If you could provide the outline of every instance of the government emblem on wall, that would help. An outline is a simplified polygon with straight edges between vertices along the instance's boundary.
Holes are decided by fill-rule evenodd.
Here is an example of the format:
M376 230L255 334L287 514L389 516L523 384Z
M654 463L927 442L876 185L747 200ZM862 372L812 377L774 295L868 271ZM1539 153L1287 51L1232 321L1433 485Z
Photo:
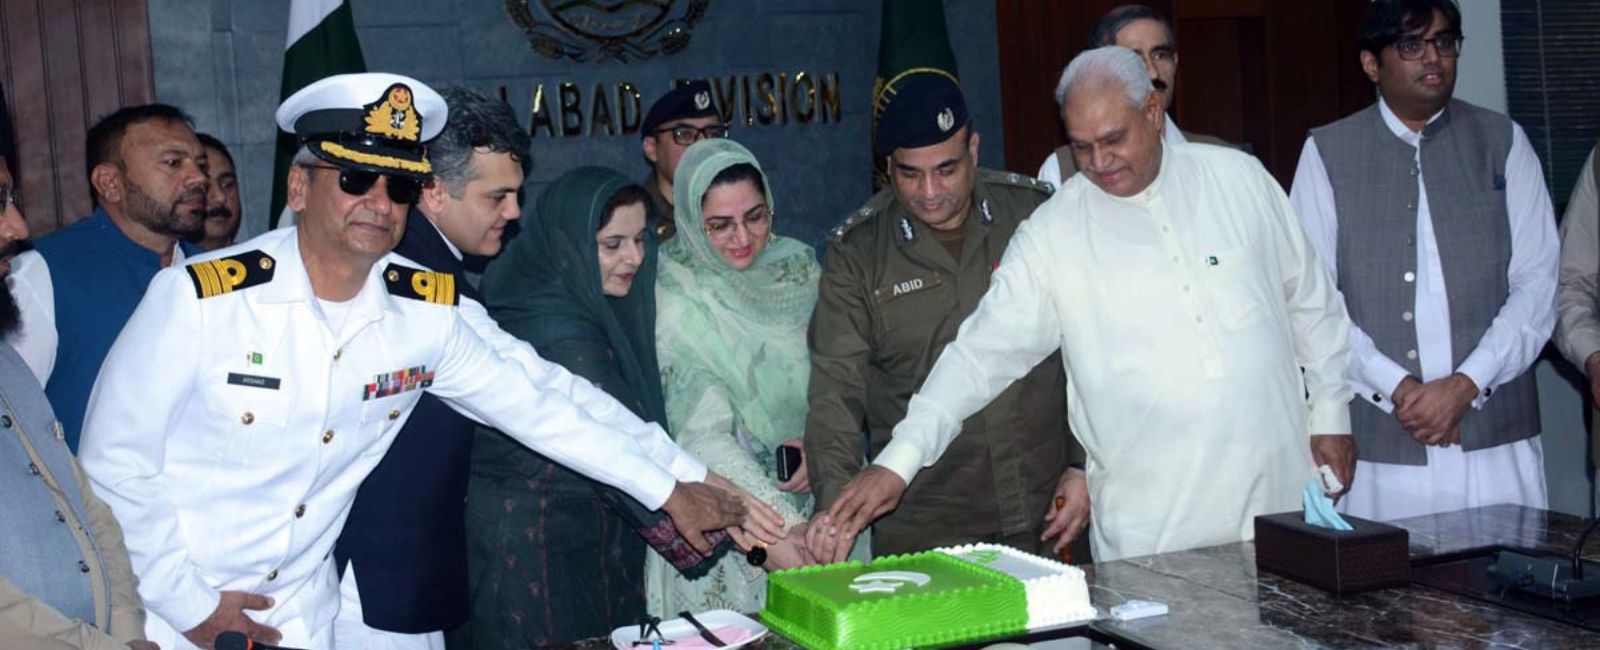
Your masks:
M693 27L704 15L710 0L506 0L505 5L510 18L524 33L533 50L549 58L599 62L612 59L622 62L652 58L660 54L673 54L683 49L689 42Z

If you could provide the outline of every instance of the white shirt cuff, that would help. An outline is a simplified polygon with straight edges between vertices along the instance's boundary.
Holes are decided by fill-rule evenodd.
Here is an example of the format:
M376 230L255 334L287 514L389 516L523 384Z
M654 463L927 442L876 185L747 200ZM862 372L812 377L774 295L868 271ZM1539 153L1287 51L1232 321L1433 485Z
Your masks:
M1473 409L1481 409L1486 402L1494 387L1490 383L1494 378L1496 362L1491 355L1480 348L1468 356L1456 370L1468 378L1477 386L1477 392L1472 403Z
M899 476L909 486L923 465L923 453L912 444L903 440L895 439L890 442L875 459L873 464L885 467Z
M1394 406L1392 400L1392 391L1411 373L1383 355L1377 355L1364 364L1364 380L1372 387L1372 392L1358 391L1361 398L1386 412L1392 412Z

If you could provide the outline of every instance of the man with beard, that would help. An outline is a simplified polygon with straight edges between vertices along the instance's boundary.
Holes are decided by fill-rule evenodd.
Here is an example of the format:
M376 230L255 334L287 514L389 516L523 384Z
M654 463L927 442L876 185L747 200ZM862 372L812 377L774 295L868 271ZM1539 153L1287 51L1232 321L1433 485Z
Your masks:
M144 612L120 528L107 505L95 497L73 455L56 435L56 422L47 399L21 357L7 344L0 345L0 466L30 470L0 472L0 519L8 523L0 538L0 636L6 647L111 650L154 650L156 646L143 639ZM18 207L16 189L4 157L0 155L0 276L7 275L15 246L28 237L28 226ZM12 332L18 324L19 313L11 292L0 288L0 335Z
M1522 129L1505 116L1452 98L1463 38L1460 11L1452 0L1379 0L1369 5L1359 39L1361 65L1381 96L1374 105L1310 133L1296 172L1290 197L1324 265L1334 275L1353 322L1348 382L1360 398L1350 407L1360 462L1344 508L1358 517L1385 520L1506 502L1542 508L1547 505L1537 389L1530 369L1553 330L1559 247L1552 207L1539 161Z
M99 120L87 133L86 167L96 208L91 215L34 243L35 250L18 256L9 284L22 312L22 327L6 338L34 370L61 422L69 446L76 452L86 403L105 355L158 271L200 250L183 239L199 231L206 206L206 157L187 114L163 103L124 107Z
M1179 144L1190 142L1228 146L1233 146L1217 137L1181 131L1170 116L1176 92L1179 57L1171 24L1163 14L1149 6L1130 4L1116 7L1102 16L1092 27L1089 48L1117 45L1133 50L1142 60L1156 94L1161 100L1164 123L1162 137L1166 144ZM1037 177L1053 187L1059 187L1063 180L1077 173L1078 167L1070 151L1070 143L1056 149L1042 164Z
M208 182L207 207L202 229L197 244L206 251L215 250L232 244L242 221L240 189L235 165L231 154L222 142L210 134L200 133L198 137L206 153Z

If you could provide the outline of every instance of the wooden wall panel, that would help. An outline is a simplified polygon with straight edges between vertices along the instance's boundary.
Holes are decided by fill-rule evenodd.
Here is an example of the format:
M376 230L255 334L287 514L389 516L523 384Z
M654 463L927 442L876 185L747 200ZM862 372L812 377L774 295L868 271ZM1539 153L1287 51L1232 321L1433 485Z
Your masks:
M1376 96L1358 66L1354 41L1367 0L1298 0L1294 2L1271 2L1264 0L1170 0L1140 2L1163 12L1176 26L1181 63L1173 118L1186 130L1214 135L1247 146L1287 188L1308 130L1369 105ZM1056 2L997 0L1007 168L1033 174L1046 155L1065 141L1052 93L1063 65L1086 44L1092 23L1123 0L1064 0Z
M11 165L13 174L19 177L27 202L24 206L35 238L88 215L91 204L85 169L85 134L92 121L120 107L153 101L154 93L146 0L0 0L0 81L4 82L17 137L18 160Z

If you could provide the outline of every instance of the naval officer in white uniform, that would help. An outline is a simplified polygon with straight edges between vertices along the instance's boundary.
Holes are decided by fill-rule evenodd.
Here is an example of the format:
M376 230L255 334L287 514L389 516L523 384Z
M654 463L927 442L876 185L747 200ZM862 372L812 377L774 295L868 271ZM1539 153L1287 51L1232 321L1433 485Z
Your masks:
M219 632L236 629L266 643L330 650L339 599L331 550L359 484L381 458L423 391L429 391L470 417L498 428L553 460L620 489L650 508L664 508L694 545L710 549L700 532L744 523L754 531L775 514L743 507L743 494L597 388L538 358L530 348L494 327L479 304L457 299L453 275L425 270L390 251L401 238L407 210L431 169L423 146L445 123L445 103L431 88L403 76L372 73L328 78L285 100L276 117L306 145L290 170L288 202L300 227L281 229L160 272L109 354L91 396L81 453L85 470L127 530L127 546L150 613L147 632L163 647L209 647Z

